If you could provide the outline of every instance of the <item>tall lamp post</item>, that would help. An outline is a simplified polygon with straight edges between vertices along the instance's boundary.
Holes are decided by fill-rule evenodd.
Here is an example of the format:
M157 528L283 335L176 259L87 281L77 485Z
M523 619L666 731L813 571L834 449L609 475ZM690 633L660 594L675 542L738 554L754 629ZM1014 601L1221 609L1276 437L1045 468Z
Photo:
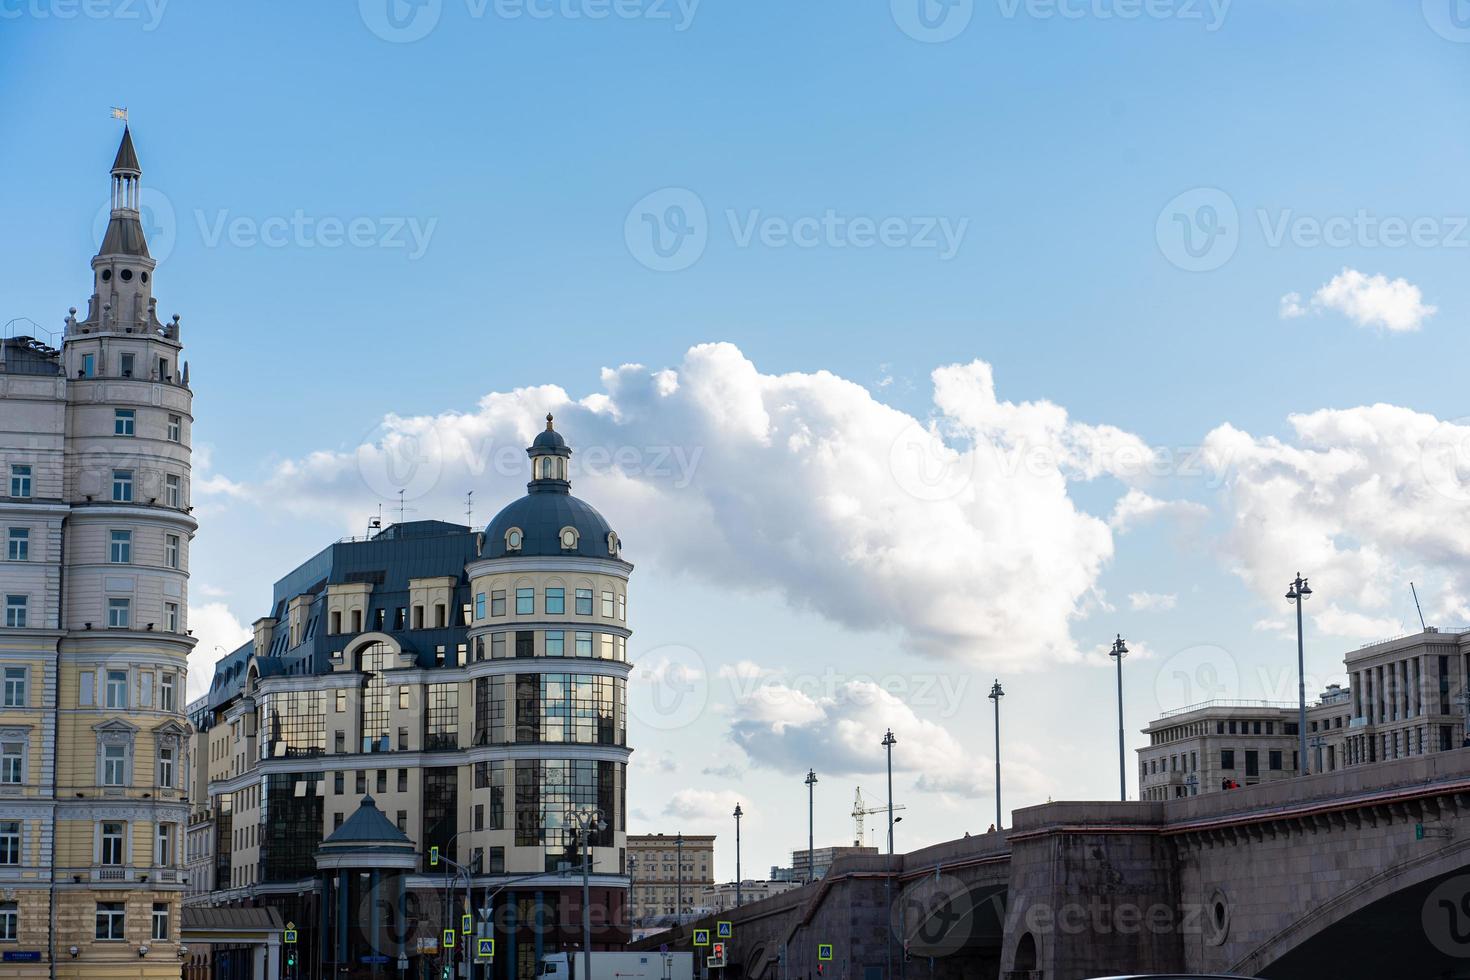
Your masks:
M744 812L738 801L733 812L736 829L736 908L740 907L742 902L741 847L740 822Z
M1118 734L1119 754L1120 800L1126 802L1127 798L1126 787L1126 768L1124 738L1124 724L1121 668L1123 659L1129 651L1119 633L1109 654L1117 663Z
M676 838L676 877L677 885L676 923L679 923L683 914L682 871L682 832L679 832Z
M808 860L808 874L807 883L814 881L814 787L818 780L812 768L809 772L805 780L809 793L809 837Z
M881 743L885 748L886 752L888 805L887 804L889 873L885 878L885 891L890 919L892 908L892 860L894 852L894 827L892 781L892 752L897 740L890 727L886 731ZM887 977L892 980L893 972L892 945L892 930L891 926L886 932L887 970Z
M1307 580L1298 573L1290 585L1285 598L1296 605L1299 678L1299 774L1304 776L1308 774L1307 753L1306 716L1302 602L1312 595Z
M1000 731L999 716L1000 700L1005 694L1001 685L996 678L988 697L994 703L995 745L995 794L996 816L995 827L998 833L1003 827L1001 793Z
M591 830L605 831L607 824L603 821L601 809L583 809L568 812L567 816L580 828L582 867L582 906L581 910L583 941L584 977L592 978L591 957L590 887L589 880L589 835Z

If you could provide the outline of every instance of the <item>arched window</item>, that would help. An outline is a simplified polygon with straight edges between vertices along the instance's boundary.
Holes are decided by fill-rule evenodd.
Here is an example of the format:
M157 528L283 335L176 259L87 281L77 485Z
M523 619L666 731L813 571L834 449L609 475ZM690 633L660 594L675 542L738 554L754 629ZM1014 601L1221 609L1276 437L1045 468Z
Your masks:
M506 531L505 537L506 549L509 551L520 551L523 545L523 533L521 529L517 527L512 527Z
M618 557L620 553L620 540L616 532L609 532L607 536L608 554L613 557Z
M390 744L389 721L389 688L382 671L389 666L390 651L385 643L375 641L359 650L359 668L367 677L367 683L363 690L361 706L361 751L366 753L387 751Z
M562 528L559 534L560 544L561 548L568 551L575 550L578 545L579 535L577 529L571 526L567 526Z

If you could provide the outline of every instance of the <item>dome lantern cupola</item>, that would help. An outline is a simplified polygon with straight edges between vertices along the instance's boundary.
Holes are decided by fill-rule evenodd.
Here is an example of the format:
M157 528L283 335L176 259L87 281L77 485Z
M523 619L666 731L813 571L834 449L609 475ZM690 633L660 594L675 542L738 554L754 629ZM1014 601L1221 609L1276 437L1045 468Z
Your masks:
M562 436L554 430L552 413L546 415L546 429L537 435L527 452L532 464L532 480L528 485L528 492L535 493L541 492L570 493L568 465L571 452Z

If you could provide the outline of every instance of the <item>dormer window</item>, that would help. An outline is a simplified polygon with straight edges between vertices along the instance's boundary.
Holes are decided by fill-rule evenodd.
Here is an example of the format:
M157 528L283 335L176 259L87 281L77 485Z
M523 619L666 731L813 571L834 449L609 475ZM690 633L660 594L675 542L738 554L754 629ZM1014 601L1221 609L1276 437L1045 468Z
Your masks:
M566 526L559 533L561 548L568 551L575 550L578 545L578 532L574 527Z
M607 536L608 554L613 557L618 557L620 553L620 541L616 532L609 532Z
M512 527L506 533L505 537L506 547L508 551L520 551L523 545L523 533L521 529L517 527Z

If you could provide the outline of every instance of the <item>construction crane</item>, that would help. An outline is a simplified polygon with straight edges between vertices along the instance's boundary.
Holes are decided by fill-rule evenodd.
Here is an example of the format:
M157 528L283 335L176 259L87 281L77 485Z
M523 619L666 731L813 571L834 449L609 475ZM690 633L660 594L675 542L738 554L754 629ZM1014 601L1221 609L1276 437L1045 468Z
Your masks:
M866 816L884 813L888 813L888 807L865 808L860 786L856 790L853 810L851 814L855 822L856 833L855 838L855 846L863 846L864 826ZM905 805L899 804L892 807L894 812L906 809Z

